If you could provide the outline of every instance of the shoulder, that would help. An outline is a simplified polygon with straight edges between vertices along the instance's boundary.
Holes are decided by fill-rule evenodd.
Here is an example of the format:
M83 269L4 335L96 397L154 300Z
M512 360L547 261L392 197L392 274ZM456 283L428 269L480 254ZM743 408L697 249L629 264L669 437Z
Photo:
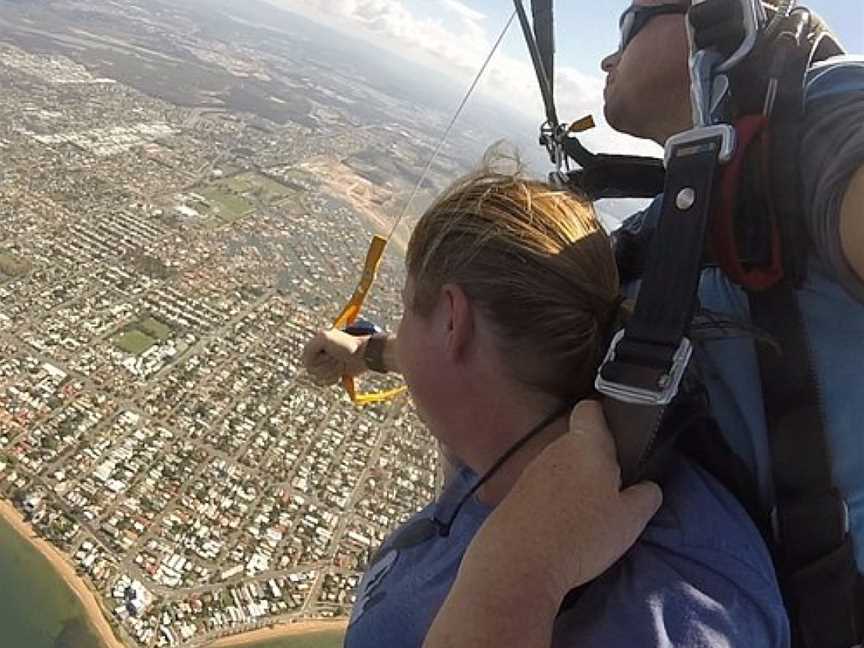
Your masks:
M806 81L806 97L809 104L814 104L827 98L864 92L864 56L856 55L834 57L814 65L808 73Z
M640 543L647 551L661 552L656 557L666 559L662 552L670 550L697 566L700 559L728 557L727 566L732 571L746 570L755 578L762 578L770 587L776 584L771 557L759 532L747 513L733 495L706 471L689 461L681 459L670 472L664 487L664 505L641 538Z
M612 569L588 588L575 607L562 616L556 628L556 646L662 646L680 647L725 645L733 647L758 646L785 648L789 645L788 622L769 556L758 533L738 504L716 481L696 467L683 463L674 470L664 489L664 506L635 547Z
M644 209L626 219L619 228L612 232L610 236L620 276L622 282L634 281L642 276L647 262L647 251L650 247L650 243L659 221L662 196L658 196Z

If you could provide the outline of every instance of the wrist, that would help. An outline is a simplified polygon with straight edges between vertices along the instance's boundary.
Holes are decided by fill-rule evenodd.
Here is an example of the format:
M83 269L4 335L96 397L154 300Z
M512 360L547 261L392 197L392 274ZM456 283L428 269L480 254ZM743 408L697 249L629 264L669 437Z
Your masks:
M388 368L385 364L384 357L384 351L387 337L383 335L377 334L368 337L364 339L361 345L360 352L366 369L378 373L387 373Z
M507 551L498 551L494 548L480 546L475 542L470 546L463 559L457 579L463 581L464 587L485 590L489 606L505 610L520 609L540 622L550 615L554 619L562 601L570 588L562 588L561 580L551 573L549 561L531 561L529 555L522 553L522 560L512 560ZM502 569L501 565L509 565L508 569Z

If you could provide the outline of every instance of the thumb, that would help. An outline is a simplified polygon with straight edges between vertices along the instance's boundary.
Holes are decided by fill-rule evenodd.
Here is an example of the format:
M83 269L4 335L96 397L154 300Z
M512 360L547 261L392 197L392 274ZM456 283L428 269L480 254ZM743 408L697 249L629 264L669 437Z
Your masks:
M623 513L628 523L628 530L632 535L633 542L640 535L649 521L658 511L662 503L662 491L656 483L645 481L628 488L621 493L621 500Z

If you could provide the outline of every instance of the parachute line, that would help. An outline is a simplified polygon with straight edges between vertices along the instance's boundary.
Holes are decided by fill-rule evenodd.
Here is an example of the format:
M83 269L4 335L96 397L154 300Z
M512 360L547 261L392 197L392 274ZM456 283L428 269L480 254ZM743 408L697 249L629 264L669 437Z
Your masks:
M514 10L467 91L442 136L434 152L415 186L411 195L399 216L393 225L387 237L387 242L391 239L399 225L407 214L417 196L433 165L443 148L452 130L480 81L504 38L509 30L516 15L516 11Z

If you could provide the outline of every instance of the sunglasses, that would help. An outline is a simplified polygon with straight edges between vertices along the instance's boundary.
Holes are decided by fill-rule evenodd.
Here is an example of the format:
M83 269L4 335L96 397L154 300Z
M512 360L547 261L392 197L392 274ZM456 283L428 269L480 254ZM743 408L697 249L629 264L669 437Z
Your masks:
M639 32L654 18L661 15L686 14L688 10L687 6L673 3L658 5L632 5L623 13L619 21L619 28L621 37L619 51L623 52Z

